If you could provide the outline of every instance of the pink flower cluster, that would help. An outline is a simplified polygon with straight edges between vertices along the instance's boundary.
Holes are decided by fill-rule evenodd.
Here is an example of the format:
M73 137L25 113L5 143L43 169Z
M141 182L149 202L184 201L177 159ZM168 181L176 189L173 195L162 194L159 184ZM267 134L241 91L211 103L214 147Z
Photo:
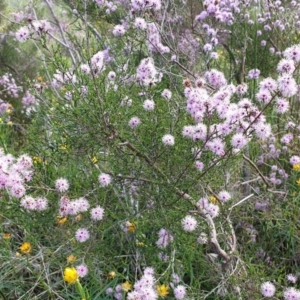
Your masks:
M69 196L62 196L59 202L59 215L62 216L66 216L68 215L75 216L80 213L83 212L87 212L90 206L88 200L83 197L77 198L79 199L71 200L67 197Z
M169 231L163 228L158 232L159 237L158 242L157 240L156 245L160 248L166 248L169 244L169 243L173 242L174 238L169 232Z
M208 214L213 218L217 217L219 213L219 206L212 203L207 199L209 198L203 197L205 198L201 198L197 203L197 205L203 212Z
M26 191L25 184L26 182L31 180L33 173L33 165L31 157L25 154L20 156L19 158L16 158L10 154L5 154L3 150L0 150L0 189L4 189L8 191L9 194L13 197L20 198L24 196Z
M144 59L143 59L137 69L136 79L139 84L146 86L153 85L157 82L161 82L161 77L162 75L158 73L154 65L154 61L153 58L149 57Z
M41 34L44 34L53 30L53 29L49 21L45 20L34 20L28 23L30 24L22 27L17 30L15 34L16 38L19 42L24 42L30 38L31 36L35 35L35 37L40 37Z
M143 300L156 300L158 297L155 284L156 284L156 281L154 275L154 269L150 267L146 267L144 271L143 275L139 280L135 282L133 291L129 292L126 299L129 300L134 300L138 299Z
M46 198L42 197L34 198L30 196L26 196L22 198L20 203L22 207L29 211L35 210L38 211L42 211L47 209L48 207L48 201Z

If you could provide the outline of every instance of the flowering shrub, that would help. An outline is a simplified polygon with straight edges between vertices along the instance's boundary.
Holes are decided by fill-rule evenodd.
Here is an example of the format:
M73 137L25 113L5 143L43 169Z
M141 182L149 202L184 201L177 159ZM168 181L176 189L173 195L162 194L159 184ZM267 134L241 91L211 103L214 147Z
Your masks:
M30 121L26 128L26 142L22 149L13 149L18 155L11 155L4 143L0 156L1 220L3 257L8 257L9 265L1 258L0 282L10 282L24 277L18 290L3 289L6 298L39 297L70 299L77 293L83 299L239 299L283 296L285 300L299 297L298 288L289 286L297 282L298 246L296 217L293 213L297 207L299 179L297 175L299 170L299 86L300 45L294 44L298 20L297 1L271 3L216 1L191 2L131 1L73 1L62 11L48 0L44 0L46 15L38 13L35 2L7 19L14 27L15 45L33 43L38 50L46 80L32 82L30 91L21 96L11 76L5 74L3 85L9 95L19 99ZM8 116L9 104L3 101L3 115Z

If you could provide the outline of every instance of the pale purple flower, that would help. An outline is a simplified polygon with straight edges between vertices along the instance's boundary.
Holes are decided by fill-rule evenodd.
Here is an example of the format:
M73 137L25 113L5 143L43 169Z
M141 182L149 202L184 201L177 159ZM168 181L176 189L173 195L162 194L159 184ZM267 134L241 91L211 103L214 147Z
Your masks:
M263 90L269 90L267 91L272 92L276 90L277 86L277 82L273 79L269 77L264 79L260 82L259 86L260 84L260 89Z
M48 201L47 199L43 197L40 197L36 199L36 210L41 211L46 210L48 207Z
M236 148L239 149L241 149L245 147L248 143L248 138L244 136L245 135L241 133L237 133L233 135L231 141L231 145Z
M28 28L29 27L24 27L26 26L22 27L16 32L16 37L19 42L23 42L27 40L27 38L28 40L30 36L30 32Z
M35 210L36 208L36 201L33 197L29 196L24 196L26 197L22 198L21 203L20 201L21 206L27 210Z
M62 193L68 191L69 187L69 184L67 179L63 178L60 178L55 181L55 187L58 192Z
M223 73L215 69L210 70L212 71L207 71L205 74L205 78L208 82L211 85L216 88L219 88L227 84L227 81Z
M107 76L109 80L113 81L116 77L116 73L114 71L110 71Z
M87 241L90 237L90 233L89 232L86 228L81 228L77 230L75 234L76 240L82 243L83 242Z
M218 59L219 56L217 52L211 52L210 57L213 59Z
M131 128L135 129L141 122L139 118L137 117L132 117L129 121L129 123L128 123Z
M195 165L198 170L201 171L202 171L204 167L204 163L198 160L196 162L195 160Z
M297 84L294 78L292 77L288 74L284 74L277 79L278 85L278 89L281 93L283 97L289 97L294 96L297 92Z
M152 100L146 99L148 100L145 100L143 104L143 108L147 111L151 111L154 110L155 106L155 102Z
M98 177L99 182L102 187L108 186L111 183L112 179L110 175L105 173L101 173Z
M79 213L80 212L85 212L89 209L90 205L88 201L88 200L83 197L78 198L77 200L75 200L77 203Z
M282 98L278 98L276 101L276 109L277 113L282 114L286 113L289 109L289 103L286 99Z
M117 300L122 300L123 298L123 293L121 292L118 292L114 293L114 298Z
M172 96L172 92L170 90L166 89L164 89L161 95L165 98L165 99L170 100Z
M186 126L184 126L182 132L182 134L184 137L193 138L193 133L194 135L195 130L194 126L190 125Z
M226 191L225 190L218 193L218 199L223 202L226 202L231 199L231 195Z
M106 294L109 295L113 293L113 288L107 288L106 290Z
M283 294L284 298L284 300L299 300L300 298L300 291L292 287L290 287L286 289Z
M145 20L145 19L138 17L137 17L134 22L134 26L139 29L144 30L148 29L147 28L147 24Z
M10 193L13 197L20 198L24 196L26 191L25 187L21 184L14 184L11 188Z
M160 248L166 248L169 244L169 243L173 242L173 237L169 232L169 231L163 228L158 232L159 237L158 242L157 240L156 245Z
M192 216L188 215L183 219L182 219L181 223L184 230L188 232L191 232L195 230L198 224L197 225L197 220Z
M219 206L212 203L209 203L207 207L205 209L209 215L213 218L217 217L219 213L219 208L220 210Z
M174 137L172 135L168 134L167 134L163 136L162 141L164 145L169 146L173 146L175 143Z
M294 60L295 62L299 62L300 60L300 46L298 45L294 45L286 49L283 53L283 55L285 58Z
M292 165L300 163L300 157L295 155L291 157L290 160L290 164Z
M176 300L186 299L185 298L186 294L186 290L185 286L181 285L179 285L175 288L174 289L174 295Z
M91 219L96 221L101 220L103 219L104 213L104 209L100 206L96 206L96 207L91 209L90 213L91 215Z
M89 74L91 70L90 69L89 65L87 64L82 64L80 67L81 71L86 74Z
M293 60L291 59L281 59L277 66L277 71L280 73L292 74L293 73L295 69L295 65Z
M180 281L180 276L176 273L172 273L171 277L173 278L171 279L173 283L178 284Z
M272 283L268 281L269 282L264 282L261 286L261 292L263 296L269 298L274 296L276 289L274 285L273 283L272 285Z
M86 276L88 273L88 269L86 265L82 264L77 266L76 265L76 270L79 276L80 278L81 276L81 278Z
M258 79L260 74L260 70L258 69L253 69L249 71L248 74L248 79Z
M198 238L197 237L197 242L200 244L207 244L208 242L208 238L206 233L202 232Z
M210 44L208 43L203 46L203 50L204 52L208 52L212 50L213 48L214 47Z
M286 277L288 281L294 284L294 282L295 284L297 280L297 276L293 274L288 274Z
M270 124L263 123L259 123L254 126L255 130L255 135L256 133L257 137L263 140L266 140L271 134L271 128Z
M74 200L69 202L64 206L63 206L65 209L65 214L69 215L73 215L73 216L78 214L80 212L78 204L80 204L75 200L74 202Z
M112 32L113 32L114 36L122 36L124 35L126 31L123 25L115 25Z

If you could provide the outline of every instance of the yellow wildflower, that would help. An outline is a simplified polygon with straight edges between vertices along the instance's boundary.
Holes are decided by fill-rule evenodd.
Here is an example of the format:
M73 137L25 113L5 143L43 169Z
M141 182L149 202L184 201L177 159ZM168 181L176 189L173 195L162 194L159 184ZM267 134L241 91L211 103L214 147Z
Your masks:
M76 261L76 256L75 256L72 254L67 257L67 261L68 263L72 263Z
M32 248L30 243L28 242L24 242L19 248L22 253L25 254L29 254L31 252Z
M135 232L137 226L136 222L127 222L126 224L128 232L132 232L131 233Z
M76 282L78 280L79 276L75 268L73 266L72 268L68 267L66 269L65 267L64 274L64 278L63 276L64 281L65 281L70 284L72 284Z
M159 296L163 298L167 296L169 293L169 287L163 284L162 285L158 285L156 286L157 290Z
M110 271L108 274L108 277L112 279L116 276L116 273L114 271Z
M37 156L33 156L33 163L36 164L42 163L42 158Z
M62 225L66 223L68 219L66 218L68 217L57 216L57 218L56 222L58 225Z
M221 203L219 201L215 196L211 195L213 196L209 196L209 199L213 204L218 205Z
M39 82L43 82L43 78L44 77L41 76L37 77L37 78Z
M67 150L67 145L62 145L58 148L61 150Z
M11 234L9 233L4 233L3 235L3 239L7 240L11 238Z
M297 185L300 186L300 177L296 182Z
M13 122L11 121L10 120L7 124L11 126L13 125Z
M128 292L130 290L131 290L132 285L127 281L123 283L122 282L122 287L123 291Z
M93 163L97 163L98 161L97 157L95 156L91 159Z
M300 170L300 163L297 163L293 165L293 170L299 172Z

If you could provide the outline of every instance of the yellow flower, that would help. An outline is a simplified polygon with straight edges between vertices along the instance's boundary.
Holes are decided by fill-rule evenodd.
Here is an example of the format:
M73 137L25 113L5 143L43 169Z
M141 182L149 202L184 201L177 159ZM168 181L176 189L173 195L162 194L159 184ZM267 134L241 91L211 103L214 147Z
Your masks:
M68 263L72 263L76 261L76 256L75 256L72 254L67 257L67 261Z
M297 163L293 165L293 170L299 172L300 170L300 163Z
M11 126L13 125L13 122L11 121L10 120L7 124Z
M37 156L33 156L33 163L35 164L42 163L42 158Z
M127 222L126 224L128 232L132 232L131 233L135 232L137 226L136 222Z
M66 269L65 267L64 274L64 278L63 276L64 281L65 281L70 284L72 284L76 282L78 280L79 276L75 268L73 266L72 268L68 267Z
M11 234L9 233L4 233L3 235L3 239L8 240L11 238Z
M67 145L62 145L58 148L61 150L67 150L68 145L67 147Z
M97 163L98 161L97 157L95 156L91 159L93 163Z
M130 290L131 290L132 285L127 281L123 283L122 282L122 287L123 291L128 292Z
M214 204L217 205L221 204L220 203L216 197L212 195L213 196L209 196L210 201Z
M162 285L158 285L156 286L157 290L159 296L163 298L167 296L169 293L169 287L163 284Z
M24 242L19 248L22 253L25 254L29 254L31 252L32 248L30 243L28 242Z
M57 218L56 222L58 225L62 225L66 223L68 219L66 218L68 217L57 216Z
M37 78L39 82L43 82L43 78L44 77L41 76L37 77Z
M110 271L108 275L109 278L113 279L116 275L116 273L114 271Z
M300 186L300 177L296 182L297 185Z

